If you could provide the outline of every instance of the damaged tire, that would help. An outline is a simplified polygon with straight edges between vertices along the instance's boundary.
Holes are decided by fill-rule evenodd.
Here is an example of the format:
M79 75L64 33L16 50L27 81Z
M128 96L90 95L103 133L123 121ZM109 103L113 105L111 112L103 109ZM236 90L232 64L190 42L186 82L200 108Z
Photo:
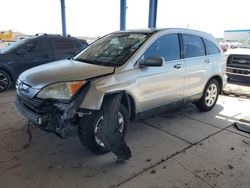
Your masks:
M79 137L81 142L83 146L92 152L99 155L107 153L110 151L104 144L101 140L99 130L100 126L102 126L103 122L103 115L101 111L99 112L88 116L84 116L84 117L80 119L80 127ZM127 109L121 103L119 110L118 116L119 120L119 131L122 132L123 136L125 136L127 129L127 125L129 121L129 117Z

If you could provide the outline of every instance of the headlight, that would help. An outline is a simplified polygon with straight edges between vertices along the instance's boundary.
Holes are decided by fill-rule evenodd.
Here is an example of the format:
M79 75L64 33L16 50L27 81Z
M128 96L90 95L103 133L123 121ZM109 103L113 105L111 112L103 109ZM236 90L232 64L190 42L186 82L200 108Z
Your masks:
M66 82L53 84L48 86L44 88L39 92L37 96L38 98L49 99L57 99L68 100L72 98L77 92L86 82L87 81L74 81L72 82Z

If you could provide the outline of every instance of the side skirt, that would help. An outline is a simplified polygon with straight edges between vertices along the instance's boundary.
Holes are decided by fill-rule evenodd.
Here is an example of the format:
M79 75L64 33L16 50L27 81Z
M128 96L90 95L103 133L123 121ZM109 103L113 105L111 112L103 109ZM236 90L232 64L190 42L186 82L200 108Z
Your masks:
M161 113L161 112L168 111L178 108L183 107L189 103L195 102L199 100L202 96L202 92L201 94L197 94L184 99L184 100L179 101L171 103L158 107L143 111L135 114L135 116L134 120L144 119L149 117L150 116Z

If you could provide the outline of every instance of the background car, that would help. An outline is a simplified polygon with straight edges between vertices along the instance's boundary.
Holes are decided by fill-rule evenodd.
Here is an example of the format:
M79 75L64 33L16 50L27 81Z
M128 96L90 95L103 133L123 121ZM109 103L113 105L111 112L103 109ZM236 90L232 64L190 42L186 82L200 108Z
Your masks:
M14 83L20 74L26 70L42 64L48 63L54 61L64 59L71 57L89 45L85 40L78 39L70 36L66 37L55 35L42 34L20 40L11 44L5 48L0 51L0 92L4 91L10 87L12 83Z
M228 50L225 54L226 55L227 67L226 71L228 78L229 79L233 79L245 81L250 81L250 39L248 39L239 46L239 48L233 49Z

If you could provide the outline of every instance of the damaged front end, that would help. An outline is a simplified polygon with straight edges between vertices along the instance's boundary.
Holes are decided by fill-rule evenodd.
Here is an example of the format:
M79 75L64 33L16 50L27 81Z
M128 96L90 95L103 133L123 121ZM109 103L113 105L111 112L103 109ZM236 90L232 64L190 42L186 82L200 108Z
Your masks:
M22 87L22 83L20 80L17 86L16 106L19 111L27 118L37 126L42 129L49 132L53 132L57 135L63 138L73 136L77 136L79 133L79 119L81 114L84 114L79 112L79 107L83 100L90 86L90 82L86 82L73 97L69 101L65 101L52 99L45 99L39 98L35 96L33 97L29 97L29 90Z

